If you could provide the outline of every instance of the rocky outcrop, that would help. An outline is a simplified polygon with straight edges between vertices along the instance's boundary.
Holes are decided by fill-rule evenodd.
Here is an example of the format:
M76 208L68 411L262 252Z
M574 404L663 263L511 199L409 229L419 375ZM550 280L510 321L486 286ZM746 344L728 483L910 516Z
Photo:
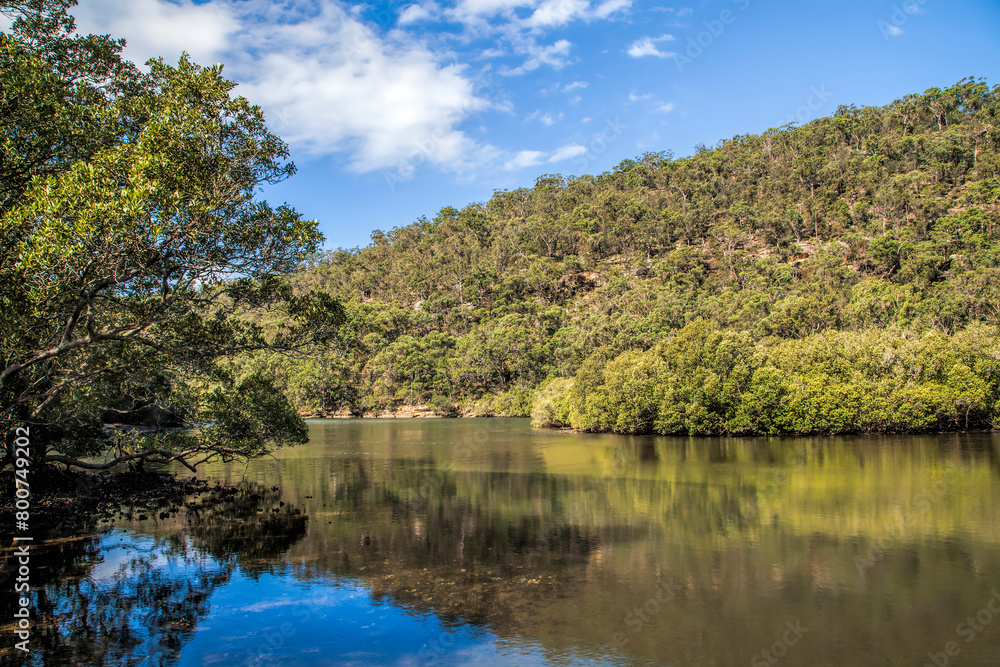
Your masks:
M302 411L298 414L304 418L397 418L401 419L410 418L430 418L456 416L451 414L440 414L427 405L402 405L393 410L386 410L375 412L352 412L348 410L324 410Z

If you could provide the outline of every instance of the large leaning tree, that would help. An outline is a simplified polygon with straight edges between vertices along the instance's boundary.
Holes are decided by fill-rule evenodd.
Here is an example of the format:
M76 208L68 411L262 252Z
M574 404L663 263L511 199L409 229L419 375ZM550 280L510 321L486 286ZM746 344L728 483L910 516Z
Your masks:
M305 441L305 425L266 377L242 374L236 360L259 349L297 354L329 337L343 318L339 304L320 294L295 294L284 277L323 241L315 225L286 206L272 207L259 199L260 186L289 177L294 170L283 142L266 128L260 109L232 94L234 84L221 76L221 67L202 68L183 58L176 67L151 60L145 73L119 57L123 43L104 36L76 36L69 10L76 0L0 0L0 10L15 22L0 38L0 415L8 449L0 468L12 464L10 445L16 426L28 426L34 460L92 468L130 463L180 461L191 467L210 458L258 457L276 446ZM146 429L108 429L108 421L153 426ZM283 326L259 327L263 313L273 320L276 312ZM197 429L154 428L184 423Z

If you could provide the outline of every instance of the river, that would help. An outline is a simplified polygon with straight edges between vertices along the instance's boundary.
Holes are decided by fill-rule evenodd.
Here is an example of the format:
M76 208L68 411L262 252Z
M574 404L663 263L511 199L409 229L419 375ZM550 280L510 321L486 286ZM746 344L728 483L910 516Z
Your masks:
M61 573L40 592L52 619L48 660L91 660L90 664L199 666L442 665L1000 665L1000 434L827 438L684 438L615 436L531 429L526 419L311 420L309 443L252 463L207 465L198 475L248 489L224 511L195 508L116 523L100 533L68 541L50 565Z

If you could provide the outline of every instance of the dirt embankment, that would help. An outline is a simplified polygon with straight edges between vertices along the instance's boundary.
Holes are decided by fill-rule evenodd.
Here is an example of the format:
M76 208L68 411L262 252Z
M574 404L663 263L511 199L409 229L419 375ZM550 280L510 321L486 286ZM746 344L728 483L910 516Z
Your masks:
M437 411L426 405L401 405L394 410L386 410L375 412L352 412L348 410L320 410L300 411L300 416L304 418L437 418L467 416L474 416L470 414L459 412L445 414Z

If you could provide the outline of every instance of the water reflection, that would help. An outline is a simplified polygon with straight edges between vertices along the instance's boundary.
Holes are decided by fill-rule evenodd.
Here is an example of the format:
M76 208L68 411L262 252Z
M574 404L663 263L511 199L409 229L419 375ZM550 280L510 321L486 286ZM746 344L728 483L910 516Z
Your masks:
M544 665L925 664L951 641L962 642L961 665L998 664L1000 634L987 627L966 646L955 627L987 604L994 588L1000 589L1000 473L997 434L970 434L901 438L670 439L533 431L518 420L360 421L313 423L311 442L249 466L212 466L203 473L226 484L251 479L255 491L226 506L189 507L187 516L126 525L155 544L153 569L165 569L164 597L195 610L159 628L111 662L181 644L178 667L218 665ZM153 613L137 601L123 606L121 623ZM124 572L123 596L133 594L141 564ZM95 541L81 563L100 551L107 564L113 544Z
M277 487L266 488L260 485L242 483L234 487L217 487L210 493L187 505L186 532L193 547L200 552L213 556L218 562L239 567L243 572L253 576L272 571L290 547L305 535L308 517L294 504L285 504Z
M313 497L302 501L318 522L307 539L288 554L306 581L352 577L364 582L375 600L385 596L416 610L484 626L506 638L537 641L546 651L573 651L577 658L643 664L747 664L795 621L822 630L803 633L794 646L800 660L814 664L864 664L891 654L914 662L934 647L933 637L946 639L967 606L977 607L1000 575L996 521L1000 502L995 464L996 438L986 433L919 438L701 439L634 438L525 431L519 424L497 421L477 435L465 424L317 424L316 447L257 470L257 476ZM658 587L671 593L666 603L657 598Z
M276 491L249 483L233 489L216 489L189 502L186 511L172 518L166 511L157 519L119 521L115 529L74 538L54 539L31 547L32 621L29 656L23 656L4 645L4 665L166 665L176 661L184 644L194 635L215 591L229 582L234 571L257 573L270 567L289 547L305 535L306 517L298 510L284 504ZM14 609L4 609L5 618L11 618ZM9 606L13 596L4 596L3 602Z

